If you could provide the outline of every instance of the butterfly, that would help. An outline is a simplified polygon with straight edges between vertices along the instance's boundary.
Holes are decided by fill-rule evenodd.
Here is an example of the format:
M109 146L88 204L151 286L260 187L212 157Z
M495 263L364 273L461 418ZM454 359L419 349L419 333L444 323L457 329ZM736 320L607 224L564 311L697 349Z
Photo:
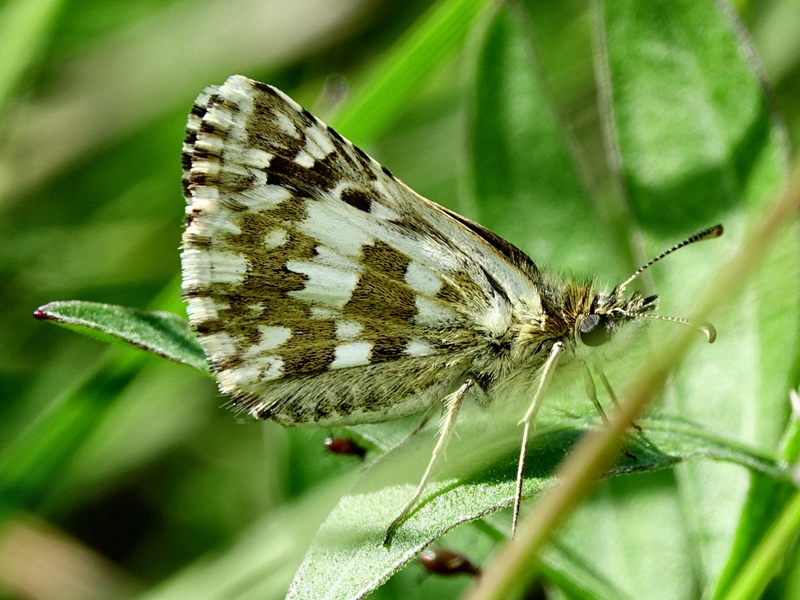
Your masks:
M580 364L591 382L591 368L607 383L598 365L610 349L625 347L625 340L650 317L690 324L687 320L652 315L657 299L626 288L642 271L677 248L722 234L720 225L703 230L655 258L610 292L602 292L592 280L566 280L542 271L524 252L484 227L418 195L385 168L276 88L236 75L202 92L191 109L183 151L183 190L187 202L182 246L183 298L220 388L241 411L288 426L343 426L387 421L444 407L439 437L416 492L386 531L384 544L414 508L455 425L462 404L473 399L490 402L521 394L531 400L520 422L524 427L512 531L518 521L526 442L549 380L565 364ZM716 334L711 325L699 325L712 342ZM592 384L586 388L600 410Z

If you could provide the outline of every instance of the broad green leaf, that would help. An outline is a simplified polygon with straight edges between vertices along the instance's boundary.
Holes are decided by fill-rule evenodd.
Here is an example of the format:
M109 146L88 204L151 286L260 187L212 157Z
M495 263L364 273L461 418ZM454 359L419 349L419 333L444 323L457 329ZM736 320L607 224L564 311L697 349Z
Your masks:
M175 314L161 311L146 311L138 309L83 301L60 301L47 304L39 308L34 314L35 318L51 321L89 336L116 343L127 343L141 349L191 367L205 374L209 374L208 364L201 346L186 320Z
M387 527L410 497L435 442L435 428L424 429L407 443L377 460L348 494L344 496L320 529L290 589L289 598L360 598L375 588L412 559L429 544L456 526L509 506L513 502L520 431L515 427L508 429L491 417L474 415L475 419L459 425L459 435L448 444L446 463L439 463L434 479L427 486L420 504L396 531L388 548L381 544ZM709 435L701 429L680 420L656 419L645 422L645 433L626 442L626 448L635 458L622 457L606 476L651 472L671 467L684 460L703 458L731 462L775 478L787 478L785 468L772 458L758 454L745 447ZM587 424L565 423L539 428L531 442L523 491L526 498L556 484L552 473L568 451L587 430Z
M577 273L592 272L606 277L626 277L625 270L635 268L635 263L626 267L619 258L634 254L624 240L615 239L616 227L611 224L608 215L619 213L630 215L623 229L635 227L628 210L618 210L610 199L596 192L590 197L576 167L566 130L560 123L538 70L535 47L530 32L537 24L519 9L501 11L487 29L477 68L471 160L471 171L480 221L521 246L541 265L551 261ZM661 486L663 494L639 504L638 519L627 510L624 517L613 518L614 504L602 499L594 501L567 531L565 547L584 552L588 563L636 597L636 585L625 585L631 577L646 582L644 565L640 562L651 539L640 535L642 523L660 524L659 540L677 548L685 548L687 536L675 519L680 517L674 490ZM653 253L661 251L698 227L712 223L697 222L691 213L685 215L681 232L651 249ZM694 270L696 280L709 270L700 260L691 269L681 269L681 277ZM624 489L634 498L637 494L634 485L610 483L604 490ZM609 538L620 540L614 548L602 547ZM665 597L680 591L661 586ZM701 348L698 353L713 351L717 348ZM680 563L684 571L689 565L685 559ZM603 523L596 522L604 509Z
M647 3L625 0L605 3L604 26L613 117L621 162L621 173L628 201L638 222L648 229L661 232L682 231L688 215L697 223L714 223L742 205L757 205L777 191L786 161L780 131L753 68L746 60L750 48L736 34L719 4L706 0L700 2L659 0Z
M589 567L584 559L557 542L553 542L539 558L542 575L542 579L556 586L570 598L577 600L630 600L627 596L611 581L595 570ZM476 531L479 531L496 543L506 541L509 516L507 511L498 511L473 522L474 527L457 529L446 537L448 546L452 538L459 540L466 538L464 545L455 547L469 547L469 538L474 538ZM482 564L486 567L486 560Z
M524 11L503 7L487 27L477 56L470 110L469 176L475 205L475 218L527 252L541 268L552 260L576 273L602 269L612 259L617 259L610 237L597 227L597 216L573 156L567 132L557 115L537 66L536 52ZM591 240L591 245L573 242L576 240ZM609 276L614 271L606 270L603 274Z
M580 600L627 600L628 598L615 583L608 580L594 570L579 556L557 542L544 552L541 558L541 572L547 580L555 584L572 598Z
M741 516L725 568L721 574L714 593L714 598L726 598L734 582L741 579L743 566L751 559L758 543L762 541L780 512L787 504L793 493L797 493L796 486L789 482L777 481L752 474L747 497L741 512ZM778 570L777 562L772 561L774 567L769 575L773 576ZM762 590L767 581L760 581Z

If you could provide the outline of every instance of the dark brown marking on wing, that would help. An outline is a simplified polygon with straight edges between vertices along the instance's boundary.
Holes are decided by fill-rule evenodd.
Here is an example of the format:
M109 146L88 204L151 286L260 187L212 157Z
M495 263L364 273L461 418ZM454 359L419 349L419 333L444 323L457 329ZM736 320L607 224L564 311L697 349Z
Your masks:
M347 204L355 208L364 212L369 213L370 211L372 200L370 195L361 190L352 188L348 188L341 193L341 200Z
M343 314L351 316L364 325L363 338L372 342L373 346L370 353L370 362L381 362L396 359L402 356L409 340L408 336L401 333L409 329L416 314L415 295L405 282L404 277L410 261L406 255L381 241L376 242L362 248L361 262L365 267L350 299L343 309ZM359 316L370 315L371 319L365 323Z
M297 374L307 374L327 370L335 359L335 348L337 344L335 323L328 320L319 320L309 319L303 322L296 323L292 330L291 344L282 347L280 355L284 362L283 368L285 377Z

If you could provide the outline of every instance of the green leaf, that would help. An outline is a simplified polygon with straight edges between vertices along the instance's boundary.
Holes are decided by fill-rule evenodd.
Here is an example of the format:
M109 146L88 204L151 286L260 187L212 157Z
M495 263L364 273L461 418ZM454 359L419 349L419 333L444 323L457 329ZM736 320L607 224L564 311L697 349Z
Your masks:
M320 529L289 591L288 598L360 598L376 588L436 539L457 526L509 506L513 502L520 429L504 430L495 419L477 419L459 425L459 435L448 444L446 463L438 465L434 480L428 483L421 502L397 530L388 549L381 544L385 531L411 496L435 443L435 430L426 429L400 447L377 460L367 471L351 492L344 496ZM680 420L654 419L646 423L644 433L626 442L626 448L636 459L623 457L605 476L652 472L671 467L684 460L706 458L738 464L773 478L787 478L787 471L776 460L729 441L711 436L702 429ZM565 455L587 430L588 422L565 424L538 428L530 446L523 490L526 499L555 484L554 471Z
M522 248L538 263L543 260L555 260L563 267L579 273L598 269L597 255L616 259L610 236L597 228L597 215L576 163L568 135L556 112L540 70L526 14L522 11L503 7L487 27L477 55L470 111L469 175L474 203L474 217ZM592 240L592 253L587 252L584 244L565 244L563 240Z
M737 36L730 15L723 12L720 4L709 1L661 0L646 3L626 0L605 3L604 26L612 111L626 195L639 223L659 232L681 231L688 214L697 222L716 222L741 205L756 204L778 189L786 163L786 148L782 146L782 136L753 65L748 63L749 41Z
M34 314L37 319L50 321L88 336L110 342L130 344L138 348L191 367L209 376L209 368L202 348L186 320L172 313L160 311L146 311L138 309L105 304L81 301L59 301L49 303L37 309Z
M583 600L628 600L628 596L622 592L619 588L589 566L584 560L569 549L556 542L541 556L541 563L542 574L551 582L559 587L573 598Z

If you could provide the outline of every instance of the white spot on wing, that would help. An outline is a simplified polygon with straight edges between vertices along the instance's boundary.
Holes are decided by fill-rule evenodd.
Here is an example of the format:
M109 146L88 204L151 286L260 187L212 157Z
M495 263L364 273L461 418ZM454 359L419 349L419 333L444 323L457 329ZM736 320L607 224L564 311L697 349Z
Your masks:
M292 120L285 114L280 112L276 112L274 124L281 131L295 138L299 138L300 134Z
M314 263L351 271L359 274L362 270L362 264L356 260L343 255L336 250L326 246L318 245L315 249L318 254L312 259Z
M318 241L323 245L335 248L341 253L350 256L359 257L362 247L374 243L374 239L369 233L358 227L349 219L338 214L325 205L325 202L309 202L307 205L308 217L297 226L300 231Z
M286 231L281 229L274 229L265 235L263 239L264 247L269 250L277 248L284 245L288 239L288 235Z
M512 317L511 308L507 302L495 295L490 305L489 310L484 313L482 317L483 325L491 332L498 335L502 334L510 327Z
M265 381L277 379L283 376L283 360L279 357L267 357L264 361L259 363L261 371L259 379Z
M281 326L273 326L259 325L258 329L261 335L258 344L252 346L244 353L247 358L255 357L266 351L275 349L290 339L292 335L291 329Z
M230 111L219 105L215 105L208 108L203 118L204 122L212 124L216 128L226 130L230 129L233 122L233 116Z
M223 393L230 393L234 392L242 386L244 386L255 383L258 378L258 370L252 365L245 368L240 368L233 370L224 370L216 373L219 387Z
M188 309L192 322L197 323L202 323L208 321L217 320L219 317L218 311L228 309L229 305L227 303L211 298L203 297L191 298Z
M213 211L219 208L217 203L219 196L217 187L201 186L195 188L192 192L192 201L191 206L187 208L189 211L194 210ZM196 169L192 168L192 176L196 175ZM202 172L204 171L198 168L198 171Z
M434 301L422 296L416 295L415 302L417 311L416 322L422 325L434 325L453 320L455 317L455 313L440 303Z
M342 308L349 300L359 278L358 273L314 263L290 260L286 264L287 269L293 272L306 274L308 278L303 289L287 292L290 296L316 304L336 308Z
M212 334L203 337L203 345L208 355L213 359L233 355L236 351L235 341L226 333L219 332Z
M336 310L329 308L317 306L311 306L310 317L316 319L335 319L342 315L338 310Z
M384 220L397 221L401 219L399 214L383 203L373 199L370 206L370 214L377 218Z
M254 148L246 149L245 159L247 164L254 167L263 169L268 167L273 156L270 154L262 150Z
M357 338L363 330L363 326L356 321L348 320L340 320L336 322L336 335L338 340L344 340Z
M408 344L406 348L405 353L410 356L427 356L433 353L433 349L427 341L422 339L412 339Z
M220 171L220 167L218 162L207 159L194 158L192 163L191 172L192 177L203 174L207 174L213 177L217 175ZM208 139L200 140L196 142L193 151L206 151L212 153L217 153L222 152L223 148L222 142L216 138L210 138Z
M315 165L316 159L306 151L299 151L293 160L296 164L307 169L310 169Z
M406 269L405 280L411 288L423 294L430 296L435 296L440 290L443 284L442 280L433 271L416 261L411 261Z
M357 342L351 342L338 345L335 349L335 357L329 368L333 369L367 365L369 362L369 355L372 348L372 342L359 341Z
M231 75L220 88L219 93L226 98L231 99L236 99L239 103L250 100L255 92L254 87L255 82L241 75Z
M335 150L334 146L327 132L315 125L307 128L305 132L306 134L306 150L310 155L319 160L320 160Z
M280 357L272 356L269 356L251 360L246 366L233 369L224 370L216 373L221 391L226 393L230 393L260 382L269 381L281 378L283 375L283 361Z
M242 196L245 198L247 206L251 211L270 210L276 207L282 202L292 197L292 192L283 186L266 184L257 186L242 192Z
M230 283L241 283L247 271L247 261L245 256L239 254L213 251L206 249L202 250L187 248L182 252L182 262L184 266L184 288L202 287L209 284Z
M241 234L241 230L231 218L230 212L224 211L219 211L207 211L204 215L205 218L196 220L192 225L195 227L192 231L202 234L209 232L215 236L223 234L237 235Z

